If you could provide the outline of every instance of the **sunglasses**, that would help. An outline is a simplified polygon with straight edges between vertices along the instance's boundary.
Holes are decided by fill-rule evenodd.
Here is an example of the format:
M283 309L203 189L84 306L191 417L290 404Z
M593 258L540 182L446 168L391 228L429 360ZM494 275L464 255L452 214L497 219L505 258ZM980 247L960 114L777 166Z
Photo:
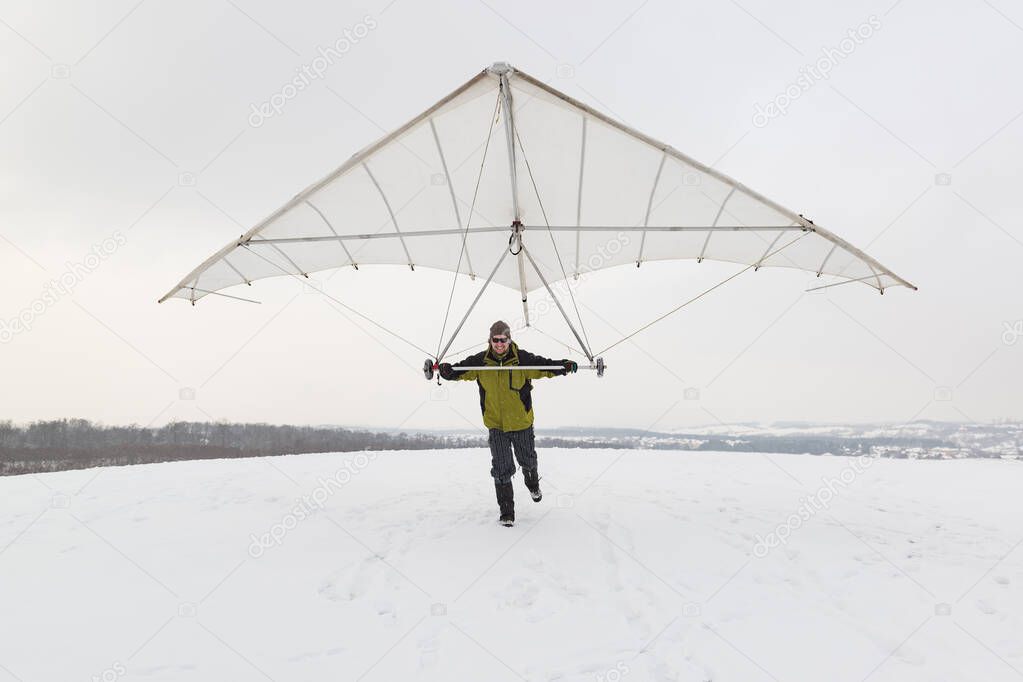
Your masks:
M499 344L506 344L510 341L508 337L503 337L495 336L491 338L491 342Z

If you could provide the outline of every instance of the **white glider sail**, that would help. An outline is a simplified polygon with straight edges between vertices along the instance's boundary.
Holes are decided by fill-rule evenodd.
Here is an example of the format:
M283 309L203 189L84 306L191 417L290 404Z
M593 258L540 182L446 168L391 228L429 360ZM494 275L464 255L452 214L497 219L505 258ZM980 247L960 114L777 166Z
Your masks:
M273 276L302 275L333 268L385 264L435 268L486 277L508 243L514 222L520 222L523 242L548 282L603 268L666 259L718 260L760 267L789 267L864 283L882 291L892 286L913 286L839 237L679 152L622 125L517 70L495 64L405 126L366 149L199 266L160 300L175 297L195 301L211 292ZM492 281L526 293L545 286L528 261L520 274L520 257L504 259ZM789 246L785 245L805 232L813 233Z
M870 286L882 293L893 286L915 287L863 252L823 228L670 147L621 124L520 71L501 63L491 66L400 129L371 145L200 265L164 296L194 301L227 288L274 276L304 276L320 270L382 264L442 269L492 281L516 290L524 300L530 292L569 277L621 265L641 266L646 261L686 259L724 261L755 268L788 267Z

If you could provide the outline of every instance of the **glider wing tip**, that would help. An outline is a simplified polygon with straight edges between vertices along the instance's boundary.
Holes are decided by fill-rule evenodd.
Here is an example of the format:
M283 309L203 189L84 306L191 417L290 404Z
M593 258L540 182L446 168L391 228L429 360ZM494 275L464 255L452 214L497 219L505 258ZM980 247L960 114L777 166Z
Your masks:
M180 286L173 289L165 294L160 298L157 301L158 304L161 304L166 301L170 298L174 296L177 292L181 290Z
M919 291L919 287L912 283L907 280L900 278L897 279L906 287L914 291Z

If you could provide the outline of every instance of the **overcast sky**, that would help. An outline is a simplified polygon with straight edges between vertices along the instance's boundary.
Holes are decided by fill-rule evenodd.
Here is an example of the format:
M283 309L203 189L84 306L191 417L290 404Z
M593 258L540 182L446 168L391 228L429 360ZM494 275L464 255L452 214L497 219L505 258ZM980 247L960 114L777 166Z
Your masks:
M155 302L198 263L379 136L397 127L495 61L505 61L717 169L836 232L921 288L877 293L857 284L807 294L813 275L772 271L744 275L609 353L606 378L589 373L538 383L534 396L538 426L592 425L668 429L720 422L792 420L853 422L928 419L979 421L1023 418L1019 389L1023 371L1023 227L1020 220L1023 91L1015 84L1023 57L1023 9L1005 0L862 2L515 2L317 2L128 0L124 2L0 3L0 368L4 381L0 417L20 421L75 416L111 423L160 424L177 419L427 428L476 427L480 421L476 391L469 383L438 389L419 373L424 357L293 281L265 281L228 292L262 301L260 306L211 296L194 307L181 300ZM685 261L605 271L588 278L576 291L596 346L607 345L738 269L732 266ZM451 279L446 273L381 266L314 276L332 295L426 347L436 345ZM252 116L325 48L345 38L346 53L269 117ZM483 341L489 321L519 316L518 294L500 287L487 294L456 347ZM515 339L534 352L562 358L567 352L552 338L524 329ZM553 313L537 323L551 337L569 338Z

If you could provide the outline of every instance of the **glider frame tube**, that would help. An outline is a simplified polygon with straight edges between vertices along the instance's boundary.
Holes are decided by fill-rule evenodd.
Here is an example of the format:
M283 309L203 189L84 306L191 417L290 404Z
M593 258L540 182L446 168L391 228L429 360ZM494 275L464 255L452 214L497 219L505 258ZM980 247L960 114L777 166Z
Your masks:
M522 226L523 230L535 229L557 231L633 231L637 232L658 231L681 232L694 231L803 231L808 229L798 225L780 226L651 226L647 227L611 226ZM443 229L406 232L399 234L382 232L345 235L330 235L299 237L267 238L255 238L239 243L247 246L298 243L310 243L336 241L396 238L405 239L428 236L459 235L466 233L465 229ZM493 226L468 229L468 234L497 232L507 232L508 227Z

